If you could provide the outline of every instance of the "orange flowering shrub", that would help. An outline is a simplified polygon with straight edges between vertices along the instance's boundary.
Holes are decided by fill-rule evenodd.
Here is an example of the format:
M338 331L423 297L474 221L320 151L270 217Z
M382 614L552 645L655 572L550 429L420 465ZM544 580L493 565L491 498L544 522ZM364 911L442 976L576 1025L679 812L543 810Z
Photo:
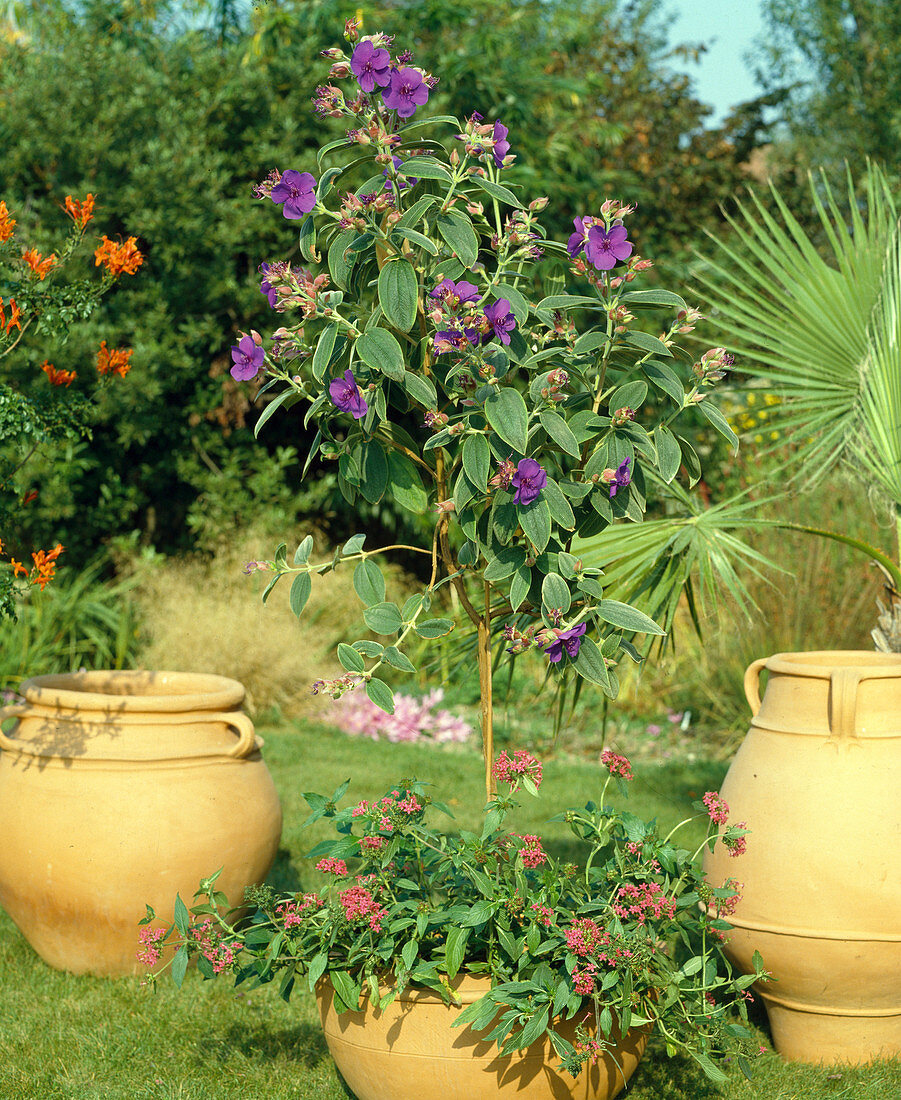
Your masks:
M17 223L4 200L0 200L0 299L0 363L19 346L32 357L36 348L22 343L27 334L40 334L40 344L65 340L70 319L88 317L100 299L123 274L134 275L144 260L135 236L116 243L104 235L94 254L95 265L105 268L103 278L74 279L58 286L57 274L74 256L85 237L88 224L94 219L95 196L89 193L82 201L67 194L62 209L71 221L67 237L47 256L16 233ZM20 390L0 374L0 401L8 411L5 433L20 442L22 458L0 482L0 530L13 520L17 509L36 497L36 490L24 491L13 482L31 456L45 441L80 438L89 435L93 404L74 386L79 376L74 369L59 369L46 357L40 368L57 394L52 400L32 398L28 389ZM64 549L59 542L53 550L33 550L31 568L11 556L0 562L0 618L16 616L16 594L26 590L18 581L43 589L55 576L57 559ZM109 348L104 339L97 355L98 376L126 375L130 369L131 348Z
M56 257L54 253L44 259L35 249L31 248L23 252L22 259L25 263L42 282L56 263Z
M59 370L53 366L50 362L45 360L42 365L41 369L47 376L52 385L57 386L64 385L68 387L76 378L77 374L73 371Z
M103 265L114 278L122 274L135 274L143 261L143 256L136 246L136 237L130 237L123 243L118 244L103 234L101 246L95 251L95 266Z
M129 360L134 350L130 348L108 349L104 339L100 346L97 357L97 371L101 376L114 373L124 377L130 369Z

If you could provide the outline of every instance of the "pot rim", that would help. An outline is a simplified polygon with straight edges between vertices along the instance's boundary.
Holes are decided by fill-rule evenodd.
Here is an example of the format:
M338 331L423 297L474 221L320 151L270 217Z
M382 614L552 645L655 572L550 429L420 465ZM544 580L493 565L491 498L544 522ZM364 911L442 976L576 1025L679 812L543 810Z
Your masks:
M190 711L224 711L238 708L245 698L245 688L239 681L214 674L171 671L141 670L91 670L72 673L40 675L26 679L19 687L19 693L32 705L64 711L97 711L105 713L168 713Z
M877 679L901 676L901 654L859 650L821 650L814 651L780 652L765 658L763 665L769 672L810 678L829 679L837 668L854 668L859 670L863 679Z

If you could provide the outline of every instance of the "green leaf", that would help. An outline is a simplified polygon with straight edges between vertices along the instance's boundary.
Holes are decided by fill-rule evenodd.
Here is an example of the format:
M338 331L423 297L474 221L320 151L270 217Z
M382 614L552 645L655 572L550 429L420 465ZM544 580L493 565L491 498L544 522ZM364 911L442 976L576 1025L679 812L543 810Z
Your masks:
M347 972L333 970L328 974L335 993L336 1007L340 1010L351 1010L355 1011L359 1009L360 986Z
M506 298L510 303L518 323L522 325L527 322L530 311L529 303L520 291L508 283L501 282L496 285L495 290L497 298ZM552 350L559 352L559 348Z
M702 469L700 461L697 454L691 444L681 436L676 437L681 449L683 460L689 475L689 482L690 486L694 486L700 478L702 474Z
M711 424L733 447L733 453L737 454L739 447L739 442L738 438L720 409L705 399L697 405L698 410Z
M438 402L437 394L434 385L430 379L409 371L404 371L402 383L404 389L408 395L426 409L436 409Z
M420 637L432 639L443 636L449 633L453 630L455 625L453 620L445 618L435 618L422 621L418 621L414 626L414 630Z
M528 446L528 412L524 399L518 390L508 386L501 388L493 388L484 405L485 416L491 426L500 438L520 454L525 454Z
M416 668L405 655L393 646L389 646L384 651L383 655L383 660L394 668L405 672L412 673L416 672Z
M672 353L666 345L659 339L646 333L639 331L630 331L625 336L625 342L643 351L658 355L663 355L668 357L672 357Z
M387 486L388 476L388 467L386 454L381 444L376 440L369 440L362 443L361 448L361 479L359 487L363 496L369 503L374 504L381 500Z
M564 295L551 295L541 300L535 308L541 310L561 310L578 307L589 306L596 308L604 308L604 304L597 299L592 297L562 294Z
M392 450L388 454L388 466L389 492L392 500L406 510L420 516L428 508L428 497L417 468L411 460L404 455Z
M175 983L176 987L180 988L186 973L189 959L187 946L184 944L178 948L173 959L171 970L172 977Z
M594 640L586 636L582 636L578 653L573 663L577 671L582 677L600 685L608 695L611 694L612 688L608 671L603 657Z
M396 338L385 329L376 327L365 331L358 339L354 345L359 358L369 366L394 381L402 381L404 374L404 360L401 348Z
M419 282L413 267L408 260L401 258L392 258L386 262L379 273L378 284L378 293L379 303L385 316L394 327L405 332L411 328L416 320L419 290Z
M294 555L294 565L305 564L309 559L313 546L313 535L307 535L300 543Z
M364 656L371 657L379 657L383 654L384 648L381 644L369 639L363 639L353 642L353 647Z
M492 197L504 202L510 205L521 209L522 205L514 193L504 186L477 175L473 175L468 178L468 182L475 184Z
M295 575L289 593L289 604L292 611L298 617L302 614L312 590L312 580L309 573L303 572Z
M317 262L318 258L316 251L316 233L314 220L310 215L302 221L299 231L299 247L302 255L309 262Z
M439 199L435 196L429 195L421 198L414 203L402 216L393 230L397 231L404 227L411 227L417 225L431 208L438 203Z
M649 290L628 292L622 295L621 301L637 306L671 306L679 310L687 310L687 305L684 299L669 290Z
M493 913L493 907L488 901L483 899L474 904L461 922L461 926L465 928L471 928L487 922L491 917Z
M648 384L641 380L636 380L619 387L611 396L608 406L611 414L624 407L639 410L644 403L648 392Z
M472 484L483 491L486 491L490 469L490 451L487 440L482 433L465 436L462 451L462 459L464 471Z
M430 238L419 232L406 226L397 225L392 232L392 240L396 237L400 237L410 241L424 249L432 255L437 256L439 250L438 247Z
M365 668L365 663L357 650L348 645L343 643L338 643L337 652L338 659L344 669L351 672L363 672Z
M188 910L179 894L177 893L174 908L174 922L177 929L183 936L187 936L190 925L190 916Z
M422 157L414 157L404 160L399 170L399 174L409 177L440 180L446 182L451 182L453 177L443 165L434 158L421 156Z
M531 587L531 570L523 565L517 569L511 582L509 597L512 610L517 611L526 598Z
M439 233L450 248L467 268L471 268L478 258L478 238L469 219L464 215L454 212L439 214L436 220L436 227Z
M603 599L596 606L597 612L604 621L627 630L661 636L665 635L666 631L662 629L648 616L630 605L615 600Z
M610 338L605 332L598 330L586 332L576 340L573 349L577 355L581 355L589 353L610 342Z
M366 693L368 697L375 705L388 714L393 714L395 709L393 692L385 682L378 678L373 677L366 682Z
M510 576L519 568L524 565L526 554L524 547L519 546L515 547L505 547L487 564L483 575L485 580L491 582L503 580Z
M654 386L672 398L680 409L683 405L685 393L683 384L678 375L667 365L650 360L642 364L641 369Z
M548 573L542 583L542 605L549 610L555 608L566 614L571 608L571 592L565 580L558 573Z
M354 588L358 596L367 607L382 603L385 599L386 585L383 575L375 562L368 558L360 561L355 568L353 579Z
M383 602L366 608L363 613L364 623L377 634L388 636L399 632L402 628L403 622L400 611L395 603Z
M448 930L445 954L445 966L448 977L452 979L458 972L465 956L466 947L470 932L469 928L454 925Z
M343 546L341 552L342 556L349 556L357 553L363 548L366 538L366 534L354 534Z
M517 505L517 516L524 533L539 554L547 547L551 533L551 522L549 509L546 501L540 499L527 506Z
M575 517L571 507L559 486L552 478L548 478L546 485L542 493L542 497L547 503L552 520L565 529L572 530L575 525Z
M665 424L660 424L654 434L658 458L657 466L661 476L668 485L673 480L678 472L682 462L682 455L680 446L674 435Z
M549 410L544 410L539 415L540 422L550 438L567 453L576 458L580 458L580 449L577 439L563 417L559 413Z
M319 380L324 378L332 355L339 327L337 323L330 323L322 331L313 356L312 365L313 376Z
M258 418L254 426L254 437L258 438L261 429L280 407L284 406L292 397L296 397L296 391L289 389L279 395L273 400L267 404Z

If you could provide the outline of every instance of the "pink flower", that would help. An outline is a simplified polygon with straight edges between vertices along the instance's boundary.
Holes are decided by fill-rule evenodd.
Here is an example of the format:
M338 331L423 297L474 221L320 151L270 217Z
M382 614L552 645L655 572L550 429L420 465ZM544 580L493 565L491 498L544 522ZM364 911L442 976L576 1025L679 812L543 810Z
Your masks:
M344 911L345 918L349 921L365 918L373 931L381 931L381 921L387 914L387 908L379 905L371 893L366 887L358 885L343 892L339 895L339 901Z
M614 913L622 920L634 920L640 925L644 925L649 917L656 919L663 917L672 918L675 913L676 904L675 899L667 899L658 883L644 883L639 885L625 884L618 890L612 906Z
M540 838L534 835L525 835L517 837L524 842L523 846L520 850L520 854L524 867L531 869L537 868L547 861L547 856L542 848Z
M740 822L734 826L722 837L722 841L729 851L729 856L735 858L744 854L747 847L747 842L744 834L731 834L732 829L746 830L747 826L747 822Z
M146 925L139 934L139 941L143 949L136 952L136 958L140 963L148 968L152 968L159 962L161 955L161 949L158 945L160 940L166 936L166 928L152 928Z
M631 780L633 776L631 769L631 762L625 757L615 753L610 750L604 750L601 756L601 763L609 771L611 775L618 776L626 780Z
M315 865L316 869L322 872L333 874L337 877L345 877L347 873L346 861L329 858L323 858Z
M537 922L542 924L547 927L551 925L553 917L553 910L546 906L539 903L533 903L530 907L537 915L535 918Z
M580 967L574 967L572 973L573 985L576 992L584 996L590 995L594 992L595 984L595 976L597 972L597 965L591 961Z
M532 754L524 750L516 750L511 758L505 749L498 757L493 766L492 771L496 780L507 783L514 787L519 785L519 777L528 775L532 780L537 788L542 780L542 765Z
M572 922L571 927L566 931L565 936L567 946L576 956L583 957L592 955L597 947L602 941L603 931L591 918L578 918Z
M365 851L373 854L379 852L386 846L388 842L387 838L370 836L365 836L360 839L361 848Z
M707 792L704 796L702 801L707 808L710 819L716 824L720 825L724 825L728 822L729 809L728 804L715 792Z

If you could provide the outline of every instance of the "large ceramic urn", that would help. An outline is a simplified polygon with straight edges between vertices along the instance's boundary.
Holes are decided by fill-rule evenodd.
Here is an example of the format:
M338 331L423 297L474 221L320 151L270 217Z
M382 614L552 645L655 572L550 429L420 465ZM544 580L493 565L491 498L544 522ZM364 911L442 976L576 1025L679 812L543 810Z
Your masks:
M119 976L137 971L138 927L149 903L156 911L159 924L171 924L176 893L189 905L200 880L223 868L216 885L233 907L241 906L246 886L264 881L275 856L281 831L281 807L250 719L239 709L245 693L241 683L218 676L169 672L98 671L34 677L20 686L25 703L0 710L0 720L17 719L0 738L0 903L37 952L52 966L78 973Z
M704 863L709 878L717 885L730 876L744 885L726 950L747 971L756 949L776 981L755 989L767 1008L775 1045L785 1058L812 1062L855 1063L901 1054L901 655L841 651L779 654L752 663L744 684L753 715L751 726L720 791L731 810L730 821L748 823L747 853L733 860L720 844ZM759 678L764 670L770 674L762 701L759 694Z
M610 1050L583 1068L577 1078L557 1069L561 1060L546 1034L524 1050L501 1056L497 1045L468 1026L452 1026L461 1009L480 999L491 987L490 979L461 973L451 983L459 1008L446 1004L436 992L409 987L389 1005L375 1010L364 993L360 1011L337 1013L333 988L326 978L317 983L316 994L326 1042L340 1073L358 1100L395 1100L412 1096L420 1100L479 1100L484 1097L501 1100L613 1100L625 1087L645 1052L649 1028L634 1028ZM557 1030L572 1042L580 1017L557 1023ZM589 1011L585 1020L590 1031L594 1020Z

